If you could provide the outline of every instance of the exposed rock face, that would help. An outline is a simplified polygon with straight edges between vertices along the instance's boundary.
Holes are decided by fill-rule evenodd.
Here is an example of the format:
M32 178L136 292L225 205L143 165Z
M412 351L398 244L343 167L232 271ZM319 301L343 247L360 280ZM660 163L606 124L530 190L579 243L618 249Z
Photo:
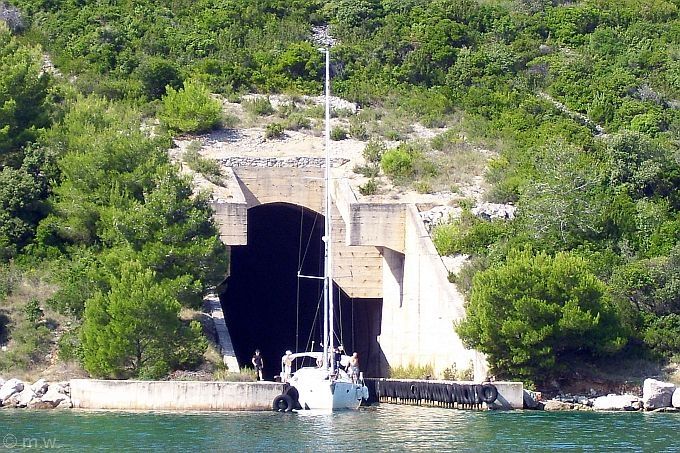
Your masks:
M47 391L49 386L46 380L44 379L40 379L30 386L32 390L33 390L37 397L42 397Z
M426 211L423 211L419 213L424 224L427 230L431 231L434 226L448 222L452 217L457 216L462 209L448 206L436 206Z
M47 392L42 396L40 400L45 403L48 403L52 405L52 407L56 407L63 401L68 399L70 403L70 399L65 393L65 389L61 385L57 384L50 384Z
M482 203L474 208L470 211L476 216L490 220L501 219L506 219L511 220L515 218L516 206L506 204Z
M593 399L593 410L612 411L633 411L638 410L642 407L640 399L636 396L632 395L617 395L612 394L600 397Z
M574 410L574 404L557 400L550 400L546 402L545 401L544 410L549 411L569 411Z
M9 407L39 409L64 408L72 408L73 406L70 396L70 384L67 382L49 384L43 378L30 385L26 384L17 379L11 379L0 384L0 406Z
M672 406L676 408L680 408L680 388L676 388L672 396Z
M33 409L51 409L55 407L51 404L53 403L43 402L38 399L33 399L26 408Z
M27 407L30 402L36 397L35 393L31 387L26 386L23 391L13 396L17 398L16 407Z
M671 406L672 399L674 391L676 390L675 385L653 379L645 379L643 386L643 402L645 410L651 410Z
M16 393L23 391L24 387L24 383L17 379L11 379L6 382L0 388L0 401L4 406L4 401L8 399Z

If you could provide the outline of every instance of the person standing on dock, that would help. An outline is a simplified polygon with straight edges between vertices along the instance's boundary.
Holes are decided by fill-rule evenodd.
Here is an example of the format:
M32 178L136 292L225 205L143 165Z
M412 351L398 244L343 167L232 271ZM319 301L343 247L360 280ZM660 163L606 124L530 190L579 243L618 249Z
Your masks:
M293 360L292 355L292 350L287 350L285 354L282 358L282 382L286 383L291 376Z
M357 383L359 379L359 364L358 353L354 352L350 359L349 364L349 373L354 383Z
M254 367L258 377L258 380L263 381L263 359L261 355L260 356L260 351L261 350L257 349L255 351L255 355L253 356L251 361Z

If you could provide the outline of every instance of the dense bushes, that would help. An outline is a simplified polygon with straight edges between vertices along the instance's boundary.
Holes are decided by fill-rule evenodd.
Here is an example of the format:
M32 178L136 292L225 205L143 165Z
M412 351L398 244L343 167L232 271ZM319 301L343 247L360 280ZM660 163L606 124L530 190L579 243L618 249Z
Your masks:
M163 124L171 130L182 132L200 132L210 130L218 124L221 118L222 106L220 101L212 97L208 89L198 81L185 81L182 89L176 90L171 86L166 87L167 94L163 98L163 107L159 117Z
M504 263L479 273L474 277L471 297L467 310L467 317L457 328L465 343L487 354L492 368L499 377L518 377L530 382L545 382L557 374L564 371L567 364L577 356L587 358L614 353L626 344L626 333L619 324L617 313L608 295L606 286L591 273L585 260L567 253L559 253L552 257L543 253L535 254L528 250L523 252L511 251Z

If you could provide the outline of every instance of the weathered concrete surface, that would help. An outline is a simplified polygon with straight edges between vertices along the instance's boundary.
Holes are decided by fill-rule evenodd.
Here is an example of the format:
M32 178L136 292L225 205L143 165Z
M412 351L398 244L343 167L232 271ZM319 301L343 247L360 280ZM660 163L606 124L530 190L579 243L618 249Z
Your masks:
M212 184L211 189L213 194L211 205L214 211L213 217L219 232L220 238L223 243L229 245L245 245L247 242L247 212L248 206L242 189L232 168L224 168L223 172L226 189ZM195 181L198 176L194 176Z
M440 375L446 369L455 364L457 371L472 369L475 381L481 382L487 378L487 366L484 357L475 351L465 348L452 326L465 316L464 298L448 280L448 273L425 228L415 206L409 204L406 208L405 229L405 254L384 248L383 280L384 284L382 326L379 342L390 366L407 366L413 364L433 366L435 374ZM521 392L518 401L523 401Z
M496 381L491 383L498 389L498 397L496 401L488 405L491 409L522 409L523 407L524 394L523 383L519 382L501 381Z
M284 384L269 382L155 381L127 381L75 379L70 381L71 395L74 408L89 409L138 410L180 410L211 411L263 410L270 410L273 399L283 391Z
M331 211L333 226L333 258L334 280L350 298L383 298L383 310L379 343L389 366L432 365L437 376L454 365L457 371L472 369L476 381L485 381L488 371L484 355L465 348L453 328L454 323L464 318L464 298L448 280L448 272L437 252L414 204L395 202L359 202L350 185L336 171L331 188L334 205ZM267 203L289 203L322 213L324 185L322 168L238 166L231 169L239 187L229 187L228 191L234 201L223 206L214 204L216 221L220 227L221 237L225 245L244 245L247 239L247 209ZM387 374L388 369L380 369L382 375Z
M211 317L213 321L217 338L217 342L220 348L220 353L222 356L223 362L229 371L236 372L240 369L235 353L230 335L226 323L221 305L218 296L213 293L208 293L204 299L204 308Z
M345 231L345 241L348 246L370 245L389 248L403 253L405 236L404 223L407 205L402 203L359 203L348 183L340 181L333 186L333 199L347 227Z

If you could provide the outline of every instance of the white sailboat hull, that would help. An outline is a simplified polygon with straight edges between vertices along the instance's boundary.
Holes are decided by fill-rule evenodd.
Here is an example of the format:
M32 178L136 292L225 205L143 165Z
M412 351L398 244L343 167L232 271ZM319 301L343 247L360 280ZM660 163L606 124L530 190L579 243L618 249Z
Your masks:
M341 376L335 379L329 379L325 370L318 368L302 368L296 372L290 381L291 386L295 388L299 395L298 400L302 409L317 410L340 410L345 409L354 410L358 409L363 398L367 396L367 390L364 386L352 382L349 378Z

